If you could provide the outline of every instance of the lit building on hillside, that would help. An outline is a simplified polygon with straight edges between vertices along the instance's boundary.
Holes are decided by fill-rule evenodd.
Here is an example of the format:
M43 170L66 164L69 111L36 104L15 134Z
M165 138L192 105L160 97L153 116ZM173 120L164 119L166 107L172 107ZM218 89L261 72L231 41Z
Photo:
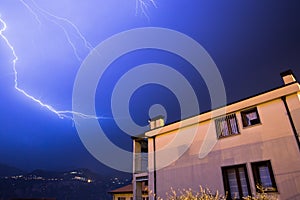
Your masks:
M131 184L124 186L120 188L118 188L109 192L114 197L111 199L116 200L133 200L133 185ZM147 185L143 184L141 194L142 194L141 199L144 200L148 200L148 194Z

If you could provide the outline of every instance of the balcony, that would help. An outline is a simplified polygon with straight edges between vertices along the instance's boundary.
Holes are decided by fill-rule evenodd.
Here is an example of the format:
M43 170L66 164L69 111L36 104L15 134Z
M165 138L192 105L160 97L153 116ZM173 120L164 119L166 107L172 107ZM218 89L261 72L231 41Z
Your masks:
M137 153L139 154L135 154L134 167L134 172L135 174L139 173L143 173L148 172L148 153Z

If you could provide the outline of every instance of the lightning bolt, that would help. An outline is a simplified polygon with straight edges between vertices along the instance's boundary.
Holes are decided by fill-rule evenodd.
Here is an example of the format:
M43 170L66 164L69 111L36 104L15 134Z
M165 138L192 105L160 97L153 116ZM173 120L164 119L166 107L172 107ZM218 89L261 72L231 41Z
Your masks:
M41 106L56 114L59 118L63 118L72 119L72 115L76 115L83 118L103 119L108 119L105 117L99 117L91 115L89 115L74 111L63 110L59 111L49 105L44 103L40 100L29 94L24 90L19 87L18 82L18 74L16 66L18 59L18 57L14 48L7 38L4 34L7 28L7 25L5 21L0 17L0 22L2 26L0 30L0 36L5 42L8 47L12 53L13 56L12 65L13 70L14 74L14 86L16 90L24 95L28 98L37 103Z
M19 1L27 8L30 13L34 15L35 19L41 24L41 20L39 16L40 15L41 15L49 21L61 28L69 44L73 50L74 54L79 62L82 62L83 58L80 55L78 48L76 48L76 45L71 36L71 32L67 30L68 25L72 30L74 30L75 35L83 42L84 46L88 51L89 53L93 48L93 46L87 41L83 35L79 30L76 25L69 20L68 19L57 16L49 12L37 5L37 3L33 0L31 0L31 2L34 7L35 8L32 7L23 0ZM36 10L37 12L33 11Z
M19 92L34 102L38 104L42 107L52 112L62 119L69 119L73 120L74 115L84 118L89 119L111 119L110 117L98 116L90 115L74 111L66 110L57 110L53 107L45 103L26 92L25 90L20 88L18 82L18 76L17 65L18 57L16 52L13 46L5 35L4 33L7 29L7 24L2 18L0 13L0 25L2 25L0 32L0 38L2 38L7 46L11 52L13 57L12 60L12 67L14 75L14 88ZM83 42L84 46L89 52L93 50L93 46L87 41L76 25L69 20L65 18L54 15L42 8L38 6L34 0L30 0L34 7L32 7L27 3L23 0L19 0L34 17L37 22L41 25L42 23L40 15L58 26L63 30L64 34L76 57L79 62L83 60L79 54L80 54L75 44L72 39L70 32L65 28L65 24L73 29L79 39ZM136 14L138 13L138 9L140 9L142 14L149 19L147 12L149 4L151 4L156 8L156 4L154 0L136 0Z
M41 22L37 14L33 11L31 7L22 0L19 1L28 9L28 10L35 18L37 22L41 25Z
M156 8L157 8L157 5L155 1L153 0L136 0L136 14L137 16L140 9L141 14L145 16L148 20L149 21L150 19L147 13L148 13L148 9L150 5L151 5Z

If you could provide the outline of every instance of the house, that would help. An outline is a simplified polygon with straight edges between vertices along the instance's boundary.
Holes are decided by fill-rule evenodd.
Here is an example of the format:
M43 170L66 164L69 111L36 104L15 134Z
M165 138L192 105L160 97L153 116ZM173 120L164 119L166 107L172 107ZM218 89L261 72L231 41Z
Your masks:
M149 195L149 199L165 198L166 192L170 192L170 188L177 189L190 189L199 191L199 186L207 187L212 191L218 191L223 194L227 194L227 199L241 199L245 196L256 195L260 192L271 193L279 199L300 199L300 156L299 152L300 146L299 138L300 128L300 85L296 80L291 70L281 73L284 85L280 87L205 113L165 126L162 115L150 120L150 130L144 134L133 138L134 157L133 162L133 186L134 200L141 200L141 190L143 183L147 182L149 189L153 195Z
M109 192L113 196L113 200L133 200L133 185L131 184L124 186L120 188L118 188ZM142 189L142 200L148 200L148 196L147 185L143 184Z

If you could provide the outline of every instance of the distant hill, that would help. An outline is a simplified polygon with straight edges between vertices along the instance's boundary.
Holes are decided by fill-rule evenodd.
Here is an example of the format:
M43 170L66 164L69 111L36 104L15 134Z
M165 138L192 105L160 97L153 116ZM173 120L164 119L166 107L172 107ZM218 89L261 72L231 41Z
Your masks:
M0 177L11 176L22 174L27 173L25 172L24 171L14 167L3 164L0 163Z
M75 178L76 177L82 177L86 179L97 180L103 180L107 178L91 171L88 169L80 169L72 170L65 172L50 171L38 169L26 174L23 174L27 177L29 177L36 176L46 178L46 179L55 178L67 180L71 180Z
M28 176L38 176L46 178L52 178L54 177L59 178L63 177L63 173L61 172L52 171L48 171L40 169L37 169L29 173L23 175Z
M116 173L112 175L99 174L87 169L78 169L61 172L50 171L38 169L28 173L16 168L1 164L0 167L0 199L25 198L46 198L44 197L54 198L57 200L63 200L67 199L78 200L111 200L111 196L108 192L114 189L130 183L131 181L131 174Z

